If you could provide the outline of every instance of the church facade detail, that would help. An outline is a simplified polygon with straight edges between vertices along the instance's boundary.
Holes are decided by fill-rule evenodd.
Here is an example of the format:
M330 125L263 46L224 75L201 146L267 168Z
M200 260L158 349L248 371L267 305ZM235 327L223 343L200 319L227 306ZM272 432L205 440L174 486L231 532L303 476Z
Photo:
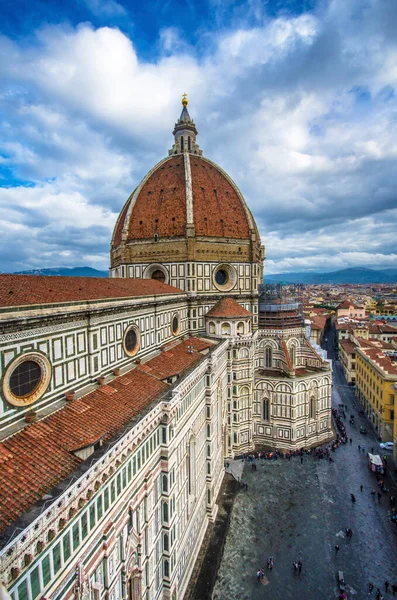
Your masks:
M263 280L264 251L255 221L240 191L227 174L203 156L196 139L197 131L184 99L182 113L174 128L174 144L167 157L153 168L128 199L115 226L111 247L110 279L100 279L0 275L0 358L1 380L0 423L0 580L14 600L52 599L132 600L183 599L208 524L217 518L217 496L223 480L225 460L259 448L299 449L327 442L331 437L331 367L307 341L298 305L292 300L260 296L258 289Z

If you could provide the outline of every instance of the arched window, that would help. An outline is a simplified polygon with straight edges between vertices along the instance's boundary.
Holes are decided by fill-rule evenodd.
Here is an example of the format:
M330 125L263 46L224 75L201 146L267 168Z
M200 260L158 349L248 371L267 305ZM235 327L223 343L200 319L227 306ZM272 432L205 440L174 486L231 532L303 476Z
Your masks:
M237 325L237 334L239 335L243 335L244 333L244 324L243 322L239 322Z
M207 464L207 473L210 474L211 472L211 464L209 461Z
M267 368L271 368L272 366L272 348L270 347L266 347L265 352L265 367Z
M169 551L169 537L167 533L164 534L163 543L163 547L164 551Z
M168 480L167 475L163 475L162 480L162 490L163 492L167 492L168 490Z
M222 326L221 331L222 329L222 335L230 335L231 331L231 328L229 323L223 323Z
M169 576L169 562L170 561L166 560L164 562L164 577L168 578Z
M154 235L154 241L157 242L158 240L158 235L156 232Z
M210 322L208 328L209 326L209 334L215 334L215 324L214 322Z
M181 151L184 151L184 139L182 135L180 139L181 143Z
M168 522L168 504L167 502L163 502L163 520L164 522Z
M316 400L314 396L313 395L310 399L309 414L309 418L314 419L316 416Z
M187 462L188 474L188 491L190 495L195 495L195 446L194 439L192 436L189 442Z
M234 444L237 444L237 433L234 433L233 436L233 440Z
M289 352L292 365L293 366L295 366L296 358L296 349L294 345L290 348Z
M264 399L263 402L263 419L267 421L269 420L269 401L268 399Z
M190 153L191 149L191 139L189 135L188 137L188 150Z

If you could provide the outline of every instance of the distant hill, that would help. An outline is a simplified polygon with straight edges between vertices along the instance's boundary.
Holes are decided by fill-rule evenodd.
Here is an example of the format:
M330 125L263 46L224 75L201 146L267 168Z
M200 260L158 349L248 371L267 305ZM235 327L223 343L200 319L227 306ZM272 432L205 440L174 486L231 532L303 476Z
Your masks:
M326 273L310 272L284 273L265 276L265 283L291 283L314 284L362 284L393 283L397 283L397 269L392 268L388 269L377 270L359 267L355 267Z
M76 267L72 268L48 268L31 270L21 271L14 274L38 275L55 276L68 276L91 277L108 277L108 272L88 267Z

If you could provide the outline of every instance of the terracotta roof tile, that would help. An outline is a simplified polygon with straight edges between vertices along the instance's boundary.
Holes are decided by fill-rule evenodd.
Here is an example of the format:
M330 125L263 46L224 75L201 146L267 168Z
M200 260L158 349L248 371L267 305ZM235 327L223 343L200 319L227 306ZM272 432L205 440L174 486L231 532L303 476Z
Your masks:
M161 237L178 236L185 236L186 230L186 191L184 158L181 154L160 164L145 183L140 191L133 207L128 226L128 239L153 239L155 232Z
M39 305L55 303L78 302L111 299L130 298L154 295L166 295L180 293L182 291L178 289L153 279L111 278L68 277L0 274L0 307Z
M219 169L209 162L198 157L191 156L190 161L191 166L195 231L197 235L215 237L238 238L247 239L250 233L249 223L246 212L236 190Z
M209 342L198 338L189 338L142 365L123 375L119 376L82 397L71 402L42 420L28 426L16 434L0 443L0 465L2 476L0 480L0 531L4 530L82 463L72 452L92 444L101 439L108 440L164 391L168 389L168 385L162 380L173 375L182 373L202 359L200 351L213 345ZM190 345L194 348L192 354L187 350ZM152 374L143 371L152 369Z
M186 236L187 215L186 198L186 179L183 155L176 155L158 164L143 185L136 198L128 221L128 240L139 239L153 239L156 232L160 238ZM242 239L250 239L249 210L243 203L235 187L217 166L200 156L189 155L193 197L193 217L196 235L200 236ZM121 234L124 227L128 209L132 200L132 196L124 207L114 230L113 248L121 243Z
M237 302L232 298L223 297L208 312L206 316L214 317L239 318L246 318L252 316L250 312L243 307Z

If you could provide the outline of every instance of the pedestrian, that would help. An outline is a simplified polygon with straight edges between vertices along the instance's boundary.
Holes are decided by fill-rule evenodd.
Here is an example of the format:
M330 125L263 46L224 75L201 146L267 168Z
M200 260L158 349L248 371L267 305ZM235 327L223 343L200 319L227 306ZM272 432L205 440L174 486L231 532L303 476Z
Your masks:
M270 562L270 570L272 570L274 565L273 557L271 557Z
M381 492L377 492L378 501L381 501L379 500L383 497L382 496Z
M301 561L298 561L298 571L300 575L302 570L303 565Z
M361 450L361 445L358 445L358 449L360 453Z
M303 456L301 456L300 461L302 465L303 463Z
M374 454L374 449L375 448L371 447L371 454Z
M362 452L365 453L365 445L363 445L362 448Z
M261 571L260 568L257 572L257 579L259 583L261 580Z
M339 545L336 544L335 547L335 551L336 555L337 555L340 549Z
M388 593L388 592L390 585L387 579L384 584L385 588L385 592Z
M372 582L368 583L368 593L369 595L372 594L374 587L372 583L370 583Z
M397 584L393 584L392 587L393 596L395 596L397 593Z
M363 486L361 483L360 487L360 491L363 492Z
M295 574L298 570L298 563L295 561L294 560L293 567Z
M350 444L352 444L352 440L353 441L351 437L350 439Z
M374 488L371 492L371 494L374 498L376 496L376 492Z

